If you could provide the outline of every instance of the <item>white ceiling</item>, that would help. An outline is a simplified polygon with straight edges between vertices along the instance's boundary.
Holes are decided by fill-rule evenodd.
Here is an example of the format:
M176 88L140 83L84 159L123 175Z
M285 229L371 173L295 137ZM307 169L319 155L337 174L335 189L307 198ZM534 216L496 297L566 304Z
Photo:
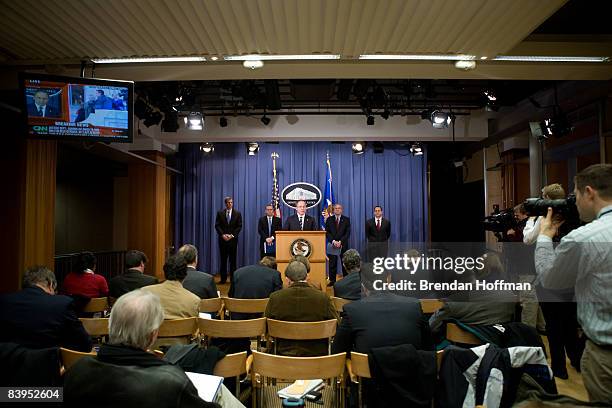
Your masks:
M44 66L59 73L78 74L80 60L95 58L175 56L219 56L254 53L273 54L297 54L330 53L342 55L343 61L311 62L268 62L262 70L249 72L241 67L240 62L206 62L175 64L153 64L97 66L96 75L121 79L146 80L228 79L251 78L483 78L530 79L608 79L612 77L612 64L523 64L481 61L475 71L459 71L449 62L358 61L353 58L365 53L418 53L470 54L478 57L529 52L554 55L600 55L606 50L612 55L612 42L606 38L577 42L567 38L539 40L528 35L568 0L179 0L0 0L0 64L31 69Z

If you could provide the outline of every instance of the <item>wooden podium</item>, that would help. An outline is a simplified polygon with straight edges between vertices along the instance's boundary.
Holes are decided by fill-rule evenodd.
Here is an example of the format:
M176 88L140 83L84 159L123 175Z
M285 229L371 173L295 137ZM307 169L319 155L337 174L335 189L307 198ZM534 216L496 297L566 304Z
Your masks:
M301 238L309 242L312 248L312 253L309 257L310 266L309 281L316 286L320 285L321 289L326 292L326 264L327 260L326 253L326 232L322 230L320 231L276 231L276 257L277 267L282 276L284 285L286 285L285 274L285 270L293 256L291 252L291 244L296 240Z

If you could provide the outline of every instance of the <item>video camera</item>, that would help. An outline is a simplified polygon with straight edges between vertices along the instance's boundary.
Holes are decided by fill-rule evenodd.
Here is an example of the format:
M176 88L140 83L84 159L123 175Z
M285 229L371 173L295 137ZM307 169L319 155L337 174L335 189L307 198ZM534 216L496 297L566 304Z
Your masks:
M501 211L497 209L490 215L485 217L483 222L485 231L492 231L490 232L505 234L509 230L515 228L517 221L515 217L513 208L509 208Z
M523 204L526 212L529 216L546 216L548 208L552 208L554 214L561 216L565 222L561 226L559 236L564 236L572 230L581 225L580 217L576 205L576 196L572 194L564 199L553 199L531 198L526 199Z

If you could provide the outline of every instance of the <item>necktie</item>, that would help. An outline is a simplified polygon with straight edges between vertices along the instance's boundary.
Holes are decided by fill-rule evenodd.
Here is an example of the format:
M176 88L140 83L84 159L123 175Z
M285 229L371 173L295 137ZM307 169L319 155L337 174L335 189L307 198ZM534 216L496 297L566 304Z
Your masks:
M336 228L340 227L339 226L339 217L336 217Z
M271 233L271 217L268 217L268 236L269 236L273 235Z
M230 211L227 211L226 216L227 223L229 224L231 219L231 215Z
M303 230L303 217L299 217L300 225L300 229Z
M38 116L39 116L43 117L44 115L42 108L43 107L39 107L38 110Z
M380 222L380 219L377 219L377 227L376 225L377 230L380 230L381 225L380 224L381 220Z

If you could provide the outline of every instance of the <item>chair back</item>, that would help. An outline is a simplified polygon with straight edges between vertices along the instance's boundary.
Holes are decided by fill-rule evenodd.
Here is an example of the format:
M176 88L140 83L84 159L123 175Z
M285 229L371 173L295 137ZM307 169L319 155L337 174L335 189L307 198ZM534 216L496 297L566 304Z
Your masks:
M220 313L223 306L223 302L222 299L217 297L217 298L202 299L199 304L199 309L198 307L199 312L206 313Z
M369 366L368 355L363 353L351 352L350 356L350 360L347 360L347 364L348 362L350 367L349 374L352 370L352 372L355 376L363 378L372 378Z
M109 333L109 318L79 318L84 327L86 331L90 336L95 337L107 336Z
M159 329L158 339L169 338L177 338L181 337L188 338L195 334L197 326L196 325L196 319L198 318L192 317L187 318L175 319L164 320L161 325Z
M63 365L66 370L70 369L77 361L84 357L89 356L95 357L98 354L94 351L88 352L81 352L61 347L60 350L61 358Z
M268 333L271 337L283 339L298 340L310 340L331 338L336 335L337 324L337 320L333 319L329 320L312 322L295 322L283 321L271 319L267 319L267 323Z
M327 356L313 357L291 357L279 356L253 351L252 373L271 378L293 380L326 379L330 378L341 377L343 373L346 360L346 353L341 353Z
M472 345L478 345L482 344L482 341L472 334L462 329L454 323L448 322L446 324L446 339L451 342Z
M421 308L423 313L426 314L432 314L436 312L438 310L443 307L444 304L445 303L438 299L420 299Z
M219 320L198 318L198 327L200 334L210 338L233 338L260 337L266 334L266 318L262 318L247 320Z
M83 313L96 313L105 311L109 305L107 297L102 297L100 298L91 298L88 302L83 309Z
M227 298L223 299L224 304L224 308L231 313L264 313L266 309L268 302L269 298L257 299L249 299Z
M213 375L223 377L225 378L230 377L235 377L246 373L247 352L243 350L243 352L231 354L228 354L223 358L216 363L214 370Z
M332 301L337 312L342 312L343 310L344 305L351 302L351 300L345 299L338 297L332 297Z

